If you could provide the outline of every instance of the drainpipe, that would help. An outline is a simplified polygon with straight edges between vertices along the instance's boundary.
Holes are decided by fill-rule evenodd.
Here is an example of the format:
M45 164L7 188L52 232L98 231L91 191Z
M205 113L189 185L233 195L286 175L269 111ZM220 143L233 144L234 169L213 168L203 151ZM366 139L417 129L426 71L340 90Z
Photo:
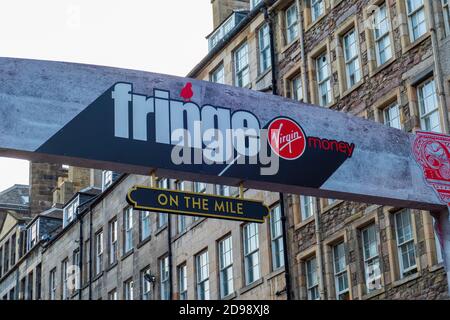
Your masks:
M430 7L429 14L430 28L432 44L432 48L434 53L434 64L437 94L438 95L439 103L441 106L443 111L444 129L444 133L449 133L449 118L446 98L445 95L444 83L445 79L444 79L442 70L441 65L441 61L439 47L439 42L436 27L436 22L434 12L434 0L429 1Z
M90 205L89 212L89 258L88 265L89 271L88 269L89 275L89 300L92 300L92 284L93 272L92 263L93 243L93 224L92 219L93 217L92 208Z
M318 281L319 283L319 291L321 300L325 299L324 280L324 271L322 255L322 240L321 225L319 209L320 209L320 200L316 198L316 207L314 213L315 230L317 247L317 252L316 256L317 264L317 270L319 277Z
M304 25L302 12L301 14L300 0L296 0L296 4L298 12L298 18L299 40L300 45L301 63L302 63L301 70L301 74L303 85L302 90L303 88L303 100L305 103L309 103L308 90L307 91L308 85L307 68L307 64L305 50L305 46L304 31L303 27Z
M168 223L167 227L168 239L168 250L169 270L169 300L172 300L173 298L173 280L172 261L172 255L171 236L171 220L172 220L170 215L168 215Z
M288 231L287 224L287 218L285 210L285 197L284 193L279 193L280 208L281 214L281 218L283 233L283 238L282 236L284 250L283 250L285 266L285 270L286 294L286 299L291 301L291 286L288 248L287 235ZM272 85L272 95L278 95L277 86L276 70L275 47L274 40L273 23L271 18L268 12L268 5L266 4L263 8L264 16L265 20L269 27L270 46L271 58Z
M78 285L79 285L78 292L78 299L81 300L82 298L82 291L81 289L82 285L83 255L83 219L79 211L79 207L76 209L78 210L79 228L79 262L78 260L79 273L78 278L79 276Z

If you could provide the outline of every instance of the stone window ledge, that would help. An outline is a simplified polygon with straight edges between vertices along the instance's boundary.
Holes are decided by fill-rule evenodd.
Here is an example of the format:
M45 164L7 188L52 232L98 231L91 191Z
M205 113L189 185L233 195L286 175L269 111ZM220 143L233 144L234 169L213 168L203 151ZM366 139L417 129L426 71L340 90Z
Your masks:
M284 273L285 272L285 268L284 266L274 271L266 276L265 279L268 281Z
M236 298L237 296L236 292L234 292L230 294L227 296L222 298L222 300L232 300Z
M361 79L361 80L350 88L343 92L341 96L341 99L343 99L349 95L353 92L360 88L363 84L364 82L364 78Z
M362 300L368 300L380 295L384 293L385 291L385 289L383 288L376 290L370 293L366 294L362 296Z
M101 271L99 274L95 275L93 279L92 278L92 282L95 282L100 279L103 275L104 271Z
M299 41L299 36L297 36L297 37L293 39L291 43L287 44L286 44L282 47L280 51L280 55L284 54L287 51L297 42Z
M392 287L395 288L405 284L411 281L413 281L419 278L420 276L419 272L416 272L416 273L399 280L396 281L392 283Z
M295 225L295 231L296 231L314 222L315 221L314 216L313 214L312 216L305 220Z
M165 225L157 229L155 233L155 236L157 236L162 232L167 229L167 224L165 224Z
M338 206L344 202L343 200L337 200L336 202L331 205L327 205L327 206L323 208L322 213L325 213Z
M109 266L106 270L106 272L109 272L110 271L118 265L118 261L115 262Z
M432 272L436 272L442 269L444 269L444 266L442 262L441 263L434 265L431 267L430 267L429 271Z
M377 74L384 70L390 66L395 62L397 58L394 56L387 61L383 64L379 66L376 66L373 70L369 71L369 77L373 77ZM376 64L376 59L375 62Z
M428 32L416 40L414 42L410 43L403 48L402 49L402 53L405 54L409 51L418 46L427 39L430 38L431 34L429 30Z
M151 238L153 237L149 236L147 238L142 240L137 246L138 249L142 247L151 240Z
M263 278L260 278L260 279L244 287L239 290L239 295L241 295L257 287L263 283L264 282Z
M133 254L134 253L134 249L132 249L126 253L121 257L121 261L125 260L127 258Z

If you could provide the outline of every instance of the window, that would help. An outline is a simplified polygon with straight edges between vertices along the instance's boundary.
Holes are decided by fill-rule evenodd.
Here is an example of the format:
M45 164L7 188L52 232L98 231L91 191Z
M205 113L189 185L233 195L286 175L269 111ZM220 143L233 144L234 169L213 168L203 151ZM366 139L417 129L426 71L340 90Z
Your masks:
M9 246L9 240L5 242L4 257L4 270L6 273L9 269L9 257L10 253Z
M33 300L33 272L31 272L28 274L27 281L27 299L29 300Z
M446 34L448 37L450 34L450 7L449 0L442 0L443 11L444 17L444 22L445 26Z
M169 258L167 257L163 257L165 258L160 259L160 290L161 300L169 300L171 299L170 295L169 280L170 275L169 266Z
M251 8L255 8L262 0L251 0Z
M2 276L3 268L3 247L0 247L0 277Z
M348 300L349 296L349 287L348 280L347 267L345 253L345 245L343 241L342 243L338 244L333 247L333 259L334 275L336 294L336 298L339 300Z
M287 45L291 43L297 38L298 34L298 16L297 7L295 3L289 7L286 11L285 13L286 25L286 39Z
M365 275L367 291L368 293L381 288L380 277L381 279L381 274L379 258L378 247L378 242L375 225L373 224L362 230L363 254Z
M402 130L401 129L400 116L400 112L399 107L397 103L393 103L387 107L383 110L384 124L388 126L394 128Z
M32 224L28 230L28 242L27 251L31 250L37 243L38 239L38 234L39 230L38 231L39 222L38 224L39 219Z
M235 82L236 86L241 87L247 87L250 83L249 72L248 49L248 45L249 44L245 43L236 50L234 54L235 70Z
M117 289L115 289L111 290L108 294L108 300L118 300L118 298Z
M314 197L304 196L300 196L301 211L301 215L302 221L304 221L308 219L314 215L315 209L314 211L315 205L314 206L315 199Z
M411 42L415 41L425 34L427 31L425 12L424 0L406 0L408 20L409 29Z
M158 229L160 229L166 226L168 222L168 215L165 213L159 213L157 221L157 225ZM158 188L161 189L168 189L169 187L169 183L168 179L159 179L158 182Z
M141 272L141 296L142 300L150 300L151 296L151 283L149 277L151 274L150 268L147 268Z
M435 88L435 83L433 79L426 82L418 87L418 99L419 109L421 124L422 129L428 131L440 132L441 130L437 98Z
M254 223L250 223L245 225L243 229L244 237L244 256L245 274L245 278L246 286L256 281L260 278L260 273L259 250L259 242L258 225Z
M436 250L436 257L437 263L442 263L443 261L442 247L439 240L438 236L435 230L434 229L434 234ZM434 217L433 220L434 222Z
M224 78L224 68L223 64L221 64L212 72L210 78L211 82L222 84L224 84L225 83Z
M67 259L62 262L61 274L62 282L62 300L65 300L69 298L68 295L68 261Z
M321 14L322 16L325 12L325 7L324 0L311 0L311 18L312 22L318 21L316 20L320 18Z
M326 52L325 52L316 59L316 65L317 79L319 98L319 104L322 106L326 106L331 103L331 75L330 68L328 60L328 56Z
M303 99L303 89L301 75L298 75L292 79L290 83L291 83L291 98L298 101L302 101Z
M355 29L353 29L343 36L343 47L345 63L345 67L347 83L347 88L351 88L361 80L361 74L359 58L359 53L357 39L358 34Z
M187 228L186 220L186 216L182 215L177 215L177 232L180 234L185 232Z
M260 73L262 73L269 69L271 66L271 46L270 42L269 25L265 24L259 29L258 33L259 47L259 69Z
M230 196L231 192L230 191L230 187L228 186L220 185L216 185L216 194L222 196Z
M416 262L416 255L415 248L414 239L411 220L411 212L408 210L403 210L400 212L395 214L395 224L398 254L400 273L401 278L417 271Z
M197 285L197 300L210 300L209 289L209 260L208 251L206 251L196 256L195 260L196 262L196 271L197 277L196 275Z
M102 191L106 190L113 182L113 171L108 171L106 170L102 172Z
M133 249L133 208L130 207L125 210L124 215L124 254L128 253L129 252Z
M188 296L187 295L187 268L186 264L185 264L178 266L178 281L179 295L179 299L182 300L187 300Z
M279 205L271 209L270 220L270 226L272 250L272 266L273 270L281 269L284 265L284 256L283 235L283 231L281 209Z
M229 33L242 19L241 14L234 13L233 15L232 15L219 26L216 31L213 32L208 38L209 45L209 49L210 51Z
M16 261L16 236L14 233L11 238L11 266L14 266Z
M130 279L124 282L124 300L134 300L134 281L131 279Z
M194 182L194 192L198 193L202 193L206 192L206 184L201 182Z
M69 224L76 218L78 206L79 206L79 197L77 196L76 198L63 209L63 227L65 227Z
M75 293L75 292L79 287L79 272L80 252L78 248L72 252L72 259L71 274L70 281L71 279L70 287L69 285L71 295Z
M150 212L148 211L141 211L140 214L140 241L144 241L144 240L148 239L151 233L150 214Z
M375 10L373 14L374 28L374 36L376 56L377 65L380 66L387 62L392 56L392 52L390 34L390 25L386 3L383 4Z
M111 265L117 262L118 246L117 247L118 233L118 226L117 219L113 219L109 224L109 261L110 265Z
M25 300L26 296L25 298L26 292L26 277L23 277L20 281L20 286L19 299L21 300Z
M55 300L56 298L56 268L50 271L49 280L49 300Z
M317 262L315 257L312 257L306 261L306 278L307 292L307 296L308 300L318 300L320 299L319 288L318 279L317 266Z
M220 276L219 274L220 286L220 292L221 298L226 297L233 293L234 289L233 276L233 262L232 239L231 235L223 240L219 242L219 268Z
M96 256L95 265L95 273L96 275L100 274L103 270L103 231L99 231L95 236L95 252Z
M41 300L41 295L42 287L41 283L42 273L42 266L40 263L38 266L37 264L36 271L35 283L36 289L36 300Z
M14 300L16 299L15 294L15 288L13 287L9 292L9 300Z

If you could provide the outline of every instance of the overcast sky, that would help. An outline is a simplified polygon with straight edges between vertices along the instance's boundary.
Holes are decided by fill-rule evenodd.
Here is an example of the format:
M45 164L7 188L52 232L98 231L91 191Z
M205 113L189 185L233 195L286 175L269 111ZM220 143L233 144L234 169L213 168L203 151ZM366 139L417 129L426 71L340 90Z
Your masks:
M0 0L0 56L64 61L94 64L128 68L182 76L186 75L207 53L207 42L204 37L212 31L212 13L210 0L165 0L161 1L151 0ZM16 183L28 184L28 163L24 161L0 158L0 191Z

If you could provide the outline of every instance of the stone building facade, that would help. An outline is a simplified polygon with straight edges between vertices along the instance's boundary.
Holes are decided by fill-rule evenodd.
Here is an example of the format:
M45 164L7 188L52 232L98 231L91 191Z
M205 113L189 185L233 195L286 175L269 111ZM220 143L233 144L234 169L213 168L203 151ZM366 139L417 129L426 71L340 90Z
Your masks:
M447 279L434 233L432 216L427 212L329 199L319 199L301 195L285 195L286 225L283 229L279 194L256 190L241 190L246 198L263 200L272 210L265 224L258 225L135 211L129 208L125 196L130 187L136 184L240 197L239 186L222 186L133 175L119 175L104 171L100 195L99 174L92 170L71 171L49 178L55 186L52 193L54 206L63 205L60 215L61 231L46 237L36 246L21 260L34 259L30 265L40 266L40 295L30 295L12 295L17 298L74 299L287 299L287 288L292 299L447 299ZM448 111L450 107L449 8L446 0L348 0L249 0L245 1L213 0L214 30L208 37L210 52L190 73L189 77L267 92L366 118L409 132L423 129L449 133ZM17 282L16 292L28 292L27 280L22 283L22 276L9 283ZM0 298L11 288L3 285L3 277L0 282ZM283 230L287 236L287 249L281 243ZM80 194L84 197L83 205L78 201Z

